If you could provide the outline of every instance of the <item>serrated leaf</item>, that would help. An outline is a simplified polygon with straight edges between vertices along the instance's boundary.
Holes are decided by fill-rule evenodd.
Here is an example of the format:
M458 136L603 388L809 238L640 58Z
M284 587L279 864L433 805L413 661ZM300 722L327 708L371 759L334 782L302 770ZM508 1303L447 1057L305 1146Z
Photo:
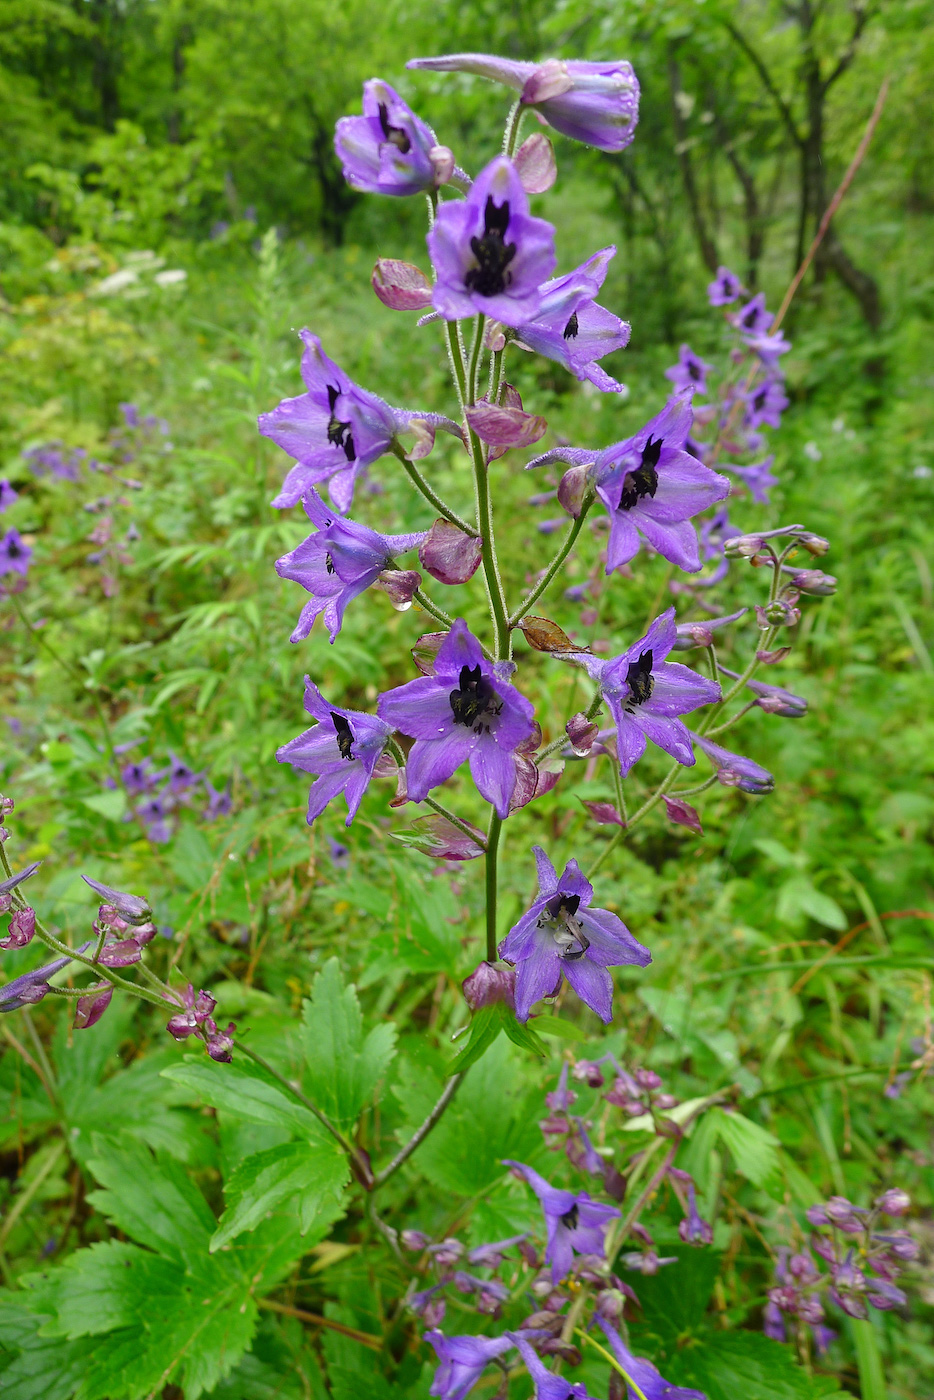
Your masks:
M479 1008L473 1015L467 1040L451 1064L450 1073L462 1073L476 1063L495 1041L504 1028L496 1004Z
M711 1109L719 1140L729 1149L738 1171L755 1185L772 1192L781 1189L781 1162L778 1154L779 1142L772 1134L751 1120L736 1112L726 1112L720 1108Z
M711 1249L700 1249L679 1244L667 1245L663 1249L664 1256L675 1256L679 1262L664 1267L655 1274L639 1277L625 1276L636 1291L642 1310L641 1318L652 1330L661 1334L672 1333L676 1336L697 1329L702 1324L720 1267L720 1254Z
M94 1143L94 1155L87 1165L103 1188L89 1194L88 1200L131 1238L178 1263L196 1262L203 1255L214 1226L214 1218L204 1199L180 1164L167 1157L157 1158L157 1168L148 1149L127 1143L117 1149L113 1141L98 1137Z
M345 986L337 958L331 958L315 979L311 997L303 1007L303 1038L307 1064L306 1081L310 1098L340 1127L351 1127L369 1099L395 1054L396 1027L388 1022L373 1028L365 1038L358 999L353 986Z
M322 1131L314 1115L273 1083L236 1066L208 1063L200 1059L197 1063L174 1064L162 1072L164 1077L191 1090L206 1103L250 1121L285 1127L294 1135L318 1138Z
M698 1346L673 1349L671 1357L661 1367L666 1379L677 1385L696 1387L704 1392L708 1400L768 1400L816 1400L815 1388L806 1372L795 1363L790 1347L765 1337L762 1333L742 1330L719 1332L707 1330Z
M530 1026L525 1023L518 1021L509 1008L503 1006L501 1018L503 1029L509 1039L520 1048L540 1058L544 1058L548 1054L546 1047L537 1034Z
M335 1142L312 1146L306 1143L287 1143L250 1156L239 1164L225 1185L226 1210L210 1242L212 1253L246 1231L251 1230L280 1202L295 1199L299 1212L301 1234L305 1235L329 1203L335 1207L331 1219L338 1213L341 1193L350 1176L347 1158Z

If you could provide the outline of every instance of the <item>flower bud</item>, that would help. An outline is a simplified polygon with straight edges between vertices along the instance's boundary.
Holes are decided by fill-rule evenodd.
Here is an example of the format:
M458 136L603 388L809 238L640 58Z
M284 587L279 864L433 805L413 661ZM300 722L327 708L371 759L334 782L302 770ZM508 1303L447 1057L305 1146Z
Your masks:
M837 590L837 579L819 570L805 570L796 570L791 576L790 582L793 587L803 593L815 596L832 596Z
M803 532L798 537L798 542L810 553L814 556L819 557L827 553L830 547L830 542L824 538L810 532Z
M544 193L554 185L557 177L557 169L554 148L551 141L543 133L537 132L528 137L519 148L514 157L514 162L524 190L529 194Z
M464 979L461 987L470 1010L475 1011L481 1007L501 1002L514 1009L515 1005L515 969L505 967L499 968L487 961L482 961L474 972Z
M578 757L587 757L599 733L599 727L587 718L583 712L578 712L566 723L566 729L574 755Z
M589 467L573 465L564 474L559 484L557 494L558 500L563 509L574 519L579 518L588 486Z
M875 1206L883 1213L890 1216L897 1216L904 1215L910 1209L911 1199L907 1192L899 1188L890 1188L875 1199Z
M88 994L77 1000L74 1024L75 1029L86 1029L90 1028L99 1021L109 1006L113 993L113 985L109 982L102 982L91 988Z
M420 547L418 556L423 568L436 580L449 585L462 584L471 578L479 566L482 555L482 543L479 537L468 535L446 519L437 519L432 526L426 539ZM437 637L445 634L430 634Z
M592 1088L601 1088L604 1083L604 1077L601 1067L596 1063L585 1060L581 1060L574 1065L571 1072L574 1079L585 1083Z
M387 307L398 310L424 310L432 305L432 283L426 274L417 266L400 260L379 258L375 264L371 278L371 284L378 299Z
M11 914L8 927L8 936L0 940L0 949L22 948L28 945L34 936L36 924L36 915L34 909L27 907Z
M434 171L435 185L440 186L449 182L454 174L455 168L455 159L452 151L447 146L437 145L430 148L428 152L428 158Z
M776 599L764 606L756 606L756 614L758 623L761 629L767 626L795 626L800 620L800 610L790 602L784 599Z
M82 876L83 880L114 909L119 916L129 924L134 925L143 924L150 921L152 912L147 901L140 897L113 889L86 876Z
M733 537L725 541L723 546L725 557L730 558L752 558L757 555L764 542L763 536L750 534Z

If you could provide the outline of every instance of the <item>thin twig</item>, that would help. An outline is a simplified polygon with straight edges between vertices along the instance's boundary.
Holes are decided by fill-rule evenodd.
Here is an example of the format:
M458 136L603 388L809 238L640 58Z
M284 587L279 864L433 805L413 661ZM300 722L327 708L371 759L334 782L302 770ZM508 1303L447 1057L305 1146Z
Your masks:
M464 1077L463 1073L457 1073L451 1077L438 1100L422 1124L386 1167L376 1173L371 1190L378 1189L404 1164L430 1133L445 1111Z
M383 1351L383 1340L320 1315L266 1298L255 1299L258 1307L296 1318L336 1332L354 1340L371 1349L379 1351Z

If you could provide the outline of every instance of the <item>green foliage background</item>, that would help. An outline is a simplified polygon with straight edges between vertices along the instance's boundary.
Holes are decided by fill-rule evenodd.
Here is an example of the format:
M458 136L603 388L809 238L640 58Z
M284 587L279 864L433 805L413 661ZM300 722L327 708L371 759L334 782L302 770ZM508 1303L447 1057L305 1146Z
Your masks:
M283 459L255 430L255 415L298 389L296 328L310 324L338 363L392 403L451 410L439 339L377 304L367 281L376 255L424 259L421 201L363 200L344 188L330 149L332 125L376 73L395 83L471 170L496 148L507 98L480 81L403 73L407 56L461 50L632 58L643 85L642 119L631 151L610 158L558 141L559 185L535 204L557 227L561 268L616 242L604 301L633 322L632 346L612 366L631 388L625 402L594 397L551 364L524 358L514 372L525 402L571 442L618 441L659 409L678 342L715 357L726 344L704 294L711 257L733 264L776 306L888 75L891 91L873 145L834 227L844 258L825 247L788 320L791 409L775 439L778 486L767 511L730 501L738 527L800 521L831 539L836 596L807 602L791 657L768 676L810 700L803 721L750 714L742 747L776 773L776 793L761 800L716 787L705 799L703 839L654 816L601 869L598 894L654 952L647 972L620 971L614 1027L567 1003L544 1062L501 1036L472 1069L442 1125L378 1199L387 1220L480 1243L533 1224L530 1200L498 1167L503 1155L551 1168L536 1123L565 1051L651 1064L682 1099L736 1083L742 1120L712 1109L689 1142L688 1163L717 1225L715 1246L640 1284L644 1308L633 1336L671 1379L723 1400L859 1393L847 1329L811 1376L758 1330L773 1248L809 1202L836 1191L863 1202L891 1181L912 1192L923 1253L907 1312L875 1316L892 1397L934 1396L931 1083L919 1071L898 1100L881 1096L896 1067L930 1052L934 466L931 17L912 0L867 7L713 3L451 5L157 0L0 0L0 470L22 494L3 519L34 542L29 592L2 600L0 787L16 799L10 858L45 862L30 891L43 918L77 941L94 912L80 873L147 894L175 941L154 944L153 968L208 987L268 1061L330 1106L375 1161L386 1161L435 1101L467 1018L458 983L481 955L482 888L474 865L442 870L388 838L413 820L375 783L349 833L335 810L307 829L301 776L275 765L274 750L303 727L301 676L361 709L412 674L408 650L432 623L372 592L350 611L338 642L287 643L300 602L271 564L305 534L295 515L268 509ZM315 1122L260 1074L186 1054L147 1013L116 1005L92 1032L73 1033L52 1001L4 1020L0 1084L0 1389L12 1399L424 1397L432 1368L400 1301L407 1285ZM233 814L209 825L193 809L167 845L147 841L108 779L108 742L163 761L170 749L233 790ZM571 765L556 790L511 821L504 859L504 930L530 895L529 844L540 839L558 862L607 842L578 799L613 799L608 774ZM32 476L22 453L50 441L83 448L140 482L111 513L141 534L110 598L89 555L87 503L113 484ZM665 561L641 557L601 595L592 636L627 645L668 594ZM510 469L495 480L510 596L547 557L526 498L544 485ZM384 460L358 513L383 530L425 529L431 516ZM575 676L522 651L522 681L550 735L574 707ZM465 509L471 492L454 446L440 441L428 463L444 494ZM114 440L125 401L169 424ZM666 1253L677 1252L676 1208L662 1199L652 1226ZM543 607L564 629L581 632L580 611L555 589ZM746 604L757 580L734 564L722 602ZM372 1335L378 1350L293 1315L297 1309ZM477 579L457 594L462 613L480 626L485 603ZM859 924L844 953L802 982L813 960ZM607 1371L590 1361L575 1376L605 1395ZM41 956L4 954L7 980ZM592 540L571 578L583 582L600 546ZM660 772L649 755L636 773L647 789Z

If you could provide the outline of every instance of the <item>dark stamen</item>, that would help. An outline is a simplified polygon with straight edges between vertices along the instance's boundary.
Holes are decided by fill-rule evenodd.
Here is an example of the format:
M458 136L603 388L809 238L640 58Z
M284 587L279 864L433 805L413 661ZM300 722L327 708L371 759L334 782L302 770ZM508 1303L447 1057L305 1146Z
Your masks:
M489 730L487 719L499 713L502 703L489 680L482 674L481 667L478 663L475 667L462 666L459 675L459 687L451 691L449 697L452 713L456 723L462 724L478 733Z
M403 154L408 154L411 148L411 143L405 131L401 128L390 125L387 104L379 103L379 116L381 128L387 142L394 145Z
M653 692L655 682L652 674L653 656L653 650L649 649L641 653L637 661L630 662L627 670L626 681L630 693L630 697L626 705L627 709L640 705L649 699Z
M335 569L330 552L328 552L325 557L326 561L326 569L328 574L334 574Z
M348 461L354 462L356 455L351 422L338 420L335 413L335 406L341 393L340 389L328 384L327 390L330 412L330 417L327 429L327 436L330 443L342 449Z
M573 312L563 331L563 338L566 340L576 338L579 333L579 325L577 313Z
M470 241L471 249L479 265L467 271L465 278L465 286L483 296L488 297L501 294L511 281L511 275L507 270L517 251L515 243L505 244L504 239L509 222L510 210L508 200L498 207L494 203L491 195L487 197L484 214L484 233L482 238L472 237Z
M622 510L630 510L645 496L655 497L658 485L658 474L656 470L663 444L663 438L653 439L650 435L642 451L640 465L636 470L626 473L623 479L618 508Z
M334 723L339 751L343 759L350 760L355 758L353 751L354 735L349 723L344 716L332 711L331 718Z
M560 1216L561 1223L569 1229L573 1230L577 1228L579 1219L579 1208L576 1201L567 1212Z

